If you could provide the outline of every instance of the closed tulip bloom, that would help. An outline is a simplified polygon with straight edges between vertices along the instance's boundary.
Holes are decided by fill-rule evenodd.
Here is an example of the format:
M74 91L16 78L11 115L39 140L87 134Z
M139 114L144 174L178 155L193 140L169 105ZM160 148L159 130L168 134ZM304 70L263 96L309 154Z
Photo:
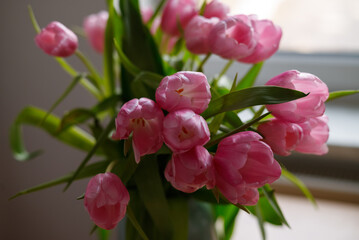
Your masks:
M213 1L206 5L203 16L206 18L211 18L215 17L221 19L221 20L226 18L229 12L229 7L218 0L213 0Z
M196 7L196 0L168 0L165 6L162 14L161 23L161 29L166 33L172 36L176 36L180 35L180 31L178 23L182 29L185 29L187 25L192 18L198 14Z
M189 51L195 54L206 54L210 52L209 43L209 34L215 24L219 22L219 18L206 18L202 16L195 16L188 24L185 30L185 36L186 46Z
M171 112L166 116L163 122L163 135L164 141L169 148L174 152L178 153L187 151L194 147L198 145L203 145L208 142L210 138L210 134L208 126L204 118L199 115L195 114L192 110L184 109Z
M67 57L72 55L76 50L78 46L78 39L76 35L70 30L61 23L56 21L49 23L35 38L35 41L38 47L42 49L46 53L52 56L59 57Z
M209 34L209 44L211 52L220 56L226 59L238 59L246 57L253 53L255 46L256 48L257 41L254 35L254 30L251 22L246 15L237 15L236 16L227 18L219 22L214 26Z
M213 188L214 184L214 173L212 163L212 157L209 153L203 146L197 146L186 152L182 153L174 153L171 160L168 163L165 170L165 176L167 180L171 183L174 188L183 192L191 193L201 188L206 185L208 189Z
M253 53L246 57L237 59L238 61L246 63L257 63L264 60L268 59L270 57L278 50L280 41L282 36L282 31L280 27L274 24L269 20L258 20L255 15L250 15L249 18L251 20L253 28L254 28L255 36L257 40L257 44L254 49Z
M104 50L105 33L108 17L108 12L106 11L100 11L100 12L96 14L92 14L85 18L84 23L84 29L87 37L91 45L97 52L102 53Z
M84 200L84 204L93 222L98 226L104 229L110 230L114 228L121 219L123 219L126 213L126 209L130 198L129 194L126 188L118 176L112 173L101 173L93 177L89 182L86 189Z
M116 140L123 139L127 139L132 131L132 146L134 151L135 159L137 163L140 161L140 156L157 152L161 147L163 143L162 134L162 125L164 116L162 111L158 105L152 100L145 98L133 99L123 105L118 114L116 121L116 131L113 135L112 138Z
M295 151L303 153L311 154L320 155L326 154L328 151L328 147L326 143L329 137L328 117L324 115L316 118L312 118L305 122L299 124L303 130L303 140L295 147Z
M263 141L267 143L270 146L274 153L284 156L288 156L303 139L303 130L298 124L280 120L280 119L275 118L258 126L258 130L263 137L264 137Z
M170 112L182 109L189 109L193 111L198 114L202 113L207 108L211 98L210 86L209 85L206 76L200 72L182 71L169 76L163 78L159 86L156 91L156 100L160 107Z
M325 110L325 102L328 98L329 94L327 85L323 82L317 77L311 74L307 73L302 73L298 71L294 70L290 70L283 73L273 78L266 83L266 85L270 85L282 87L300 91L309 94L308 96L292 101L280 104L266 105L267 109L272 112L273 115L283 120L293 122L302 122L314 117L318 117L323 115Z
M273 157L273 153L270 147L265 143L259 140L262 139L260 135L254 132L247 131L245 132L240 132L224 139L219 144L214 159L214 164L216 172L216 186L229 201L235 204L239 203L246 205L252 205L256 199L258 199L257 193L254 193L258 187L261 187L267 183L271 183L278 179L281 174L281 170L280 166ZM248 202L242 200L247 198Z

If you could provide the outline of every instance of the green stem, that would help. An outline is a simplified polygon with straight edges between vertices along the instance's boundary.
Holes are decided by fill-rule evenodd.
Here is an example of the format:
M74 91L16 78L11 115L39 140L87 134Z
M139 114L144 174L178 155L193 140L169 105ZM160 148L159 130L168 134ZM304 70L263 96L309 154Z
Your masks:
M102 93L102 89L100 88L102 85L102 80L100 76L97 72L94 67L91 63L84 55L80 50L76 50L75 55L79 58L89 71L94 79L95 79L97 86Z
M31 21L34 28L37 33L40 33L41 31L41 29L34 15L31 5L28 5L28 9Z
M108 173L106 172L111 172L113 168L117 163L117 161L115 160L111 162L110 163L107 167L105 172Z
M212 83L212 87L216 87L218 83L218 82L222 77L225 73L226 75L226 73L232 64L233 64L234 60L229 60L222 70L217 78L216 77Z
M167 0L161 0L161 1L158 5L153 14L149 20L147 24L148 24L149 28L150 28L154 20L160 11L162 7L166 1Z
M202 72L204 64L206 63L212 54L213 53L208 53L201 62L197 69L197 72L201 72L200 71Z

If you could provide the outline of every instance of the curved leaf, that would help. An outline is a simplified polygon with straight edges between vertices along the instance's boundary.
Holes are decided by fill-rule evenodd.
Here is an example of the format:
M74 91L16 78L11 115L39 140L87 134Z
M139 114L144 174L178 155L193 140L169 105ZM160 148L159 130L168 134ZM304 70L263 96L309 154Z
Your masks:
M258 87L254 87L232 92L216 99L211 101L206 111L201 115L205 118L208 118L217 114L221 113L258 105L273 104L283 103L307 96L307 95L301 92L295 90L273 86L260 86Z
M74 173L72 172L56 179L43 183L27 189L21 191L16 194L9 199L11 199L34 192L38 191L55 186L60 184L65 183L70 179L72 178ZM108 163L108 161L100 161L102 162L97 162L85 167L81 173L76 177L76 180L85 178L90 177L100 172L104 172Z
M260 63L255 64L250 68L246 74L241 80L238 84L235 89L238 90L246 88L251 87L253 86L258 76L263 65L263 62L258 62Z
M142 157L141 161L138 166L135 174L134 175L134 179L140 196L146 208L154 223L161 235L162 239L171 239L173 227L172 229L169 207L165 194L159 171L158 166L155 155L148 155L143 157Z
M77 127L71 127L64 131L60 134L57 134L57 129L60 124L60 119L57 117L51 114L48 116L46 121L39 127L39 124L46 114L46 112L40 109L35 107L30 106L23 109L17 117L11 127L10 132L10 142L12 151L15 158L20 161L25 161L30 159L38 155L39 151L31 153L27 152L24 145L22 138L22 125L26 124L34 126L41 128L57 139L71 146L82 150L87 151L91 150L95 143L95 139L90 135L88 133Z

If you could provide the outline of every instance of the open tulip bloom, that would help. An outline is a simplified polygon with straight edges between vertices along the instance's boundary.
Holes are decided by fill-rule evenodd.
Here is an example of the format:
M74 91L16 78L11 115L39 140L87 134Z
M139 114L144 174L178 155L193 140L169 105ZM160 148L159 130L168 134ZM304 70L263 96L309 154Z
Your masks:
M88 187L78 194L84 193L84 205L95 225L104 229L113 229L123 218L127 219L126 233L132 239L185 239L191 237L188 228L189 208L194 204L206 204L213 209L204 215L212 214L213 223L223 230L217 234L229 240L234 223L233 219L240 209L260 218L259 224L272 223L274 218L282 224L287 224L275 197L271 184L279 178L284 170L274 154L287 156L294 152L321 155L328 152L327 140L329 135L328 118L324 115L326 102L331 96L325 83L313 74L292 70L273 76L265 76L269 81L263 86L254 86L256 76L264 61L272 56L278 49L282 34L281 28L269 20L238 13L229 16L229 8L219 0L208 1L201 5L196 0L174 0L162 1L158 8L141 10L136 0L120 0L117 7L109 0L109 10L84 17L84 30L93 50L104 56L104 73L100 73L87 57L79 51L77 37L74 33L59 22L52 22L41 30L31 11L32 21L37 32L35 43L48 55L53 56L72 77L73 81L61 96L48 111L33 107L26 107L15 121L10 132L12 150L17 161L25 161L37 156L40 152L27 152L22 141L21 128L24 123L39 127L66 144L85 152L83 160L76 169L64 177L18 193L14 197L63 183L68 187L79 178L90 177ZM93 107L72 109L59 118L51 112L71 91L78 82L93 95L97 102ZM246 64L254 64L244 77L227 76L234 81L231 88L217 85L220 79L234 60ZM213 54L228 60L218 78L206 74L207 61ZM75 54L88 70L85 74L77 72L64 58ZM246 122L241 119L237 112L251 108L253 117ZM295 176L290 175L293 183L298 185L301 190L308 191ZM335 97L350 95L346 92L335 92ZM258 214L270 211L271 216ZM98 161L91 161L96 154Z

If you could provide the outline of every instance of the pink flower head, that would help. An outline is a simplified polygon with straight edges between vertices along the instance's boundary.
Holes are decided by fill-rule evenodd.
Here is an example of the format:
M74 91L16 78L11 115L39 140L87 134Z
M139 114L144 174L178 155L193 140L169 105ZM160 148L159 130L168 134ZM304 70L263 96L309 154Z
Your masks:
M89 182L86 189L84 200L84 204L93 222L98 226L104 229L110 230L114 228L117 224L125 215L127 206L130 199L129 193L124 185L118 176L112 173L101 173L93 177Z
M219 22L214 26L209 34L209 45L212 52L226 59L238 59L246 57L253 53L255 47L256 47L257 42L254 36L254 30L251 22L246 15L238 15L231 17L227 18Z
M254 192L258 187L262 187L264 184L273 182L279 178L281 174L281 170L280 166L273 157L273 153L270 147L265 143L261 141L261 136L254 132L248 131L246 132L240 132L224 139L219 144L214 158L214 162L216 173L216 186L229 201L235 204L253 205L258 199L258 193Z
M156 100L160 107L170 112L182 109L190 109L199 114L203 112L207 108L211 98L210 86L209 85L206 76L200 72L182 71L169 76L163 78L159 86L156 91Z
M285 121L275 118L258 126L258 130L264 138L263 141L267 143L270 146L274 153L284 156L288 156L302 140L303 136L303 130L298 124Z
M192 110L187 109L177 110L178 111L171 112L166 116L163 122L163 135L164 141L169 148L174 152L178 153L187 151L194 147L198 145L203 145L207 143L210 138L210 134L208 126L205 120L199 115L195 114Z
M195 54L206 54L210 52L209 43L209 34L213 27L219 22L219 18L206 18L202 16L195 16L188 24L185 30L185 36L186 46L188 50Z
M328 118L325 114L322 117L312 118L305 122L299 124L303 130L303 140L295 147L295 151L303 153L321 155L328 153L328 148L326 143L329 137Z
M257 38L257 44L252 54L246 57L237 59L238 61L248 63L257 63L264 60L268 59L270 57L278 50L280 41L282 36L282 31L280 27L274 24L269 20L258 20L255 15L250 15L249 18L251 22L254 29L255 35L256 40Z
M91 45L97 52L102 53L104 50L105 33L108 17L108 12L106 11L100 11L100 12L96 14L92 14L85 18L84 23L84 28L86 35L87 36L89 40Z
M203 146L197 146L186 152L182 153L174 153L171 160L169 161L165 170L165 176L167 181L171 182L173 187L179 190L187 193L191 193L201 188L206 185L208 189L213 188L214 186L214 174L212 166L212 157L209 153Z
M133 135L132 144L137 164L140 160L140 156L157 152L161 147L163 143L162 136L162 125L164 116L162 111L158 105L152 100L145 98L140 99L133 99L123 105L118 114L116 121L116 132L113 134L112 138L116 140L123 139L127 139L132 131Z
M162 30L166 33L172 36L176 36L180 35L180 31L178 25L179 24L182 29L185 29L188 23L192 18L198 14L196 7L196 0L168 0L165 6L162 14L161 25Z
M229 7L218 0L213 0L208 4L206 5L203 16L206 18L211 18L215 17L220 19L221 20L226 18L228 13L229 13Z
M295 122L302 122L311 118L321 116L323 115L325 110L325 106L324 102L328 99L329 94L327 85L323 82L317 77L311 74L307 73L302 73L298 71L294 70L290 70L283 73L273 78L266 83L266 85L272 85L296 90L301 91L305 93L309 93L309 95L305 97L292 101L284 103L279 104L267 105L267 109L272 112L273 115L286 121Z
M40 33L36 35L35 40L36 44L46 53L52 56L61 57L67 57L72 55L76 50L78 46L78 39L76 35L72 31L59 22L55 21L49 24L43 29L42 29Z

